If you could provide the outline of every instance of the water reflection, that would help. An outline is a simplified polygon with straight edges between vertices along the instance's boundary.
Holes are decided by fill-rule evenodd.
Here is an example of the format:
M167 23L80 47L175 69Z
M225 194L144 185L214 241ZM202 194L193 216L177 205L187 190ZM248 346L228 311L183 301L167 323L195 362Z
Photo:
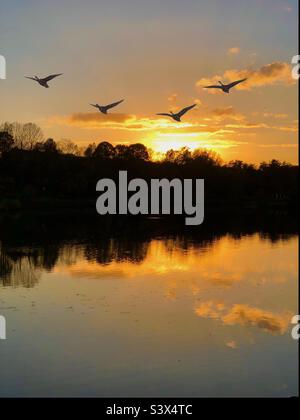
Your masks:
M43 270L63 274L77 278L108 279L147 279L156 283L163 278L163 283L160 287L165 297L171 300L177 299L183 289L191 294L195 299L194 312L198 317L216 320L225 325L253 326L273 334L284 334L288 328L293 313L288 310L276 313L243 303L226 303L224 297L228 295L228 289L239 283L247 282L254 290L269 283L275 285L289 280L291 276L297 277L295 237L288 235L269 236L265 234L256 234L244 236L227 234L223 236L199 239L177 236L173 237L139 241L126 238L99 240L95 243L81 244L55 244L37 247L5 248L2 243L0 250L0 279L3 286L31 288L35 286L41 278ZM221 288L224 292L221 300L204 300L200 297L209 287L216 292ZM271 249L262 244L272 244ZM251 298L250 292L247 298Z
M248 236L234 233L200 238L181 236L172 236L165 238L158 239L126 238L114 238L100 239L95 242L79 244L67 244L63 242L27 247L13 247L0 242L0 285L16 287L20 286L33 288L41 276L41 270L51 271L57 266L63 265L76 266L79 259L87 268L89 263L95 263L100 266L114 265L127 262L131 264L148 265L152 266L154 271L164 271L177 268L188 271L191 259L191 265L201 263L201 256L215 247L218 242L225 238L231 241L232 246L242 238ZM257 234L261 241L265 240L275 244L279 242L289 241L294 235L269 235L265 234ZM211 281L230 285L233 280L226 277L219 278L216 272L211 279ZM89 275L83 271L82 276Z
M53 225L41 222L33 225L20 221L16 229L14 224L6 231L7 225L1 226L2 234L0 238L0 285L18 287L16 286L32 287L39 281L41 270L51 271L59 264L74 265L80 259L84 259L86 263L91 262L101 265L107 265L127 262L133 264L142 264L156 253L158 260L150 263L158 270L163 268L171 258L173 267L180 264L184 266L193 255L195 265L200 262L202 254L210 251L223 238L232 238L231 246L243 238L258 235L261 241L267 241L273 244L290 240L295 234L294 227L287 226L287 232L278 230L278 226L271 224L270 230L258 231L249 224L247 231L237 223L235 228L229 228L223 224L205 229L181 232L181 227L171 225L166 229L164 222L150 225L144 220L138 223L130 222L112 225L108 223L103 225L71 220L72 229L67 223L57 222ZM210 280L226 283L232 282L226 276L218 280L216 273ZM24 226L28 226L33 237L29 237L23 232ZM70 238L68 229L72 230Z
M261 329L264 331L274 334L284 334L289 326L292 315L292 312L287 311L281 314L274 313L244 304L235 304L230 307L226 307L224 303L210 301L202 303L196 307L195 312L199 317L221 320L224 325L230 325L253 326Z
M16 287L20 286L28 288L34 287L38 282L41 276L41 266L35 259L31 254L30 250L17 250L6 252L0 242L0 286L7 286Z
M1 373L0 384L0 395L38 396L121 396L159 395L164 396L270 396L295 395L297 391L297 348L290 336L291 318L297 311L298 247L297 236L291 229L247 230L241 227L206 229L191 232L178 229L143 229L137 225L130 233L107 229L94 235L78 226L78 232L69 235L63 230L44 228L45 237L2 234L0 244L0 310L12 324L6 348L0 346ZM16 382L16 377L27 377L28 388L23 389ZM32 342L27 336L36 338Z

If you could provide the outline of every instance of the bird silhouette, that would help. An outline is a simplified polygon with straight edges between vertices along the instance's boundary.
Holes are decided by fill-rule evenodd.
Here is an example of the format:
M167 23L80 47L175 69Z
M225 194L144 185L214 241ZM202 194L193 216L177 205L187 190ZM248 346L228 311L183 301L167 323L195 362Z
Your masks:
M37 82L42 86L46 88L49 88L48 82L57 77L62 75L64 73L59 74L49 75L49 76L44 78L40 78L36 76L32 77L28 77L26 76L24 77L33 80Z
M170 113L159 113L155 115L163 116L167 116L172 118L176 121L181 122L181 117L190 110L196 106L196 104L193 104L193 105L183 108L182 110L177 113L173 113L171 110Z
M106 114L108 113L108 110L115 107L124 101L124 99L121 100L104 106L102 106L98 104L89 104L92 106L97 108L101 113Z
M224 84L220 81L219 80L220 85L215 85L205 86L204 88L212 89L210 88L216 89L220 89L225 93L230 93L230 89L239 84L247 80L247 78L242 79L237 81L235 81L229 84Z

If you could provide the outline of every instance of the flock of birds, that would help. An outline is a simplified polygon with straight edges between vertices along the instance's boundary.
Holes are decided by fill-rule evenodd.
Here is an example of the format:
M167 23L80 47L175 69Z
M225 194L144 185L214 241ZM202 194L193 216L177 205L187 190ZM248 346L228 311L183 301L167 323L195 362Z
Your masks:
M238 80L228 84L223 84L220 80L218 85L204 86L204 88L211 89L221 89L225 93L230 94L230 89L239 84L247 80L247 78L243 78L245 79ZM160 113L156 114L156 115L169 117L178 122L181 122L181 117L196 106L195 104L184 108L178 112L174 114L171 110L170 113ZM57 77L62 75L64 73L59 73L61 74L56 74L50 75L44 78L40 78L36 76L32 77L24 76L27 78L37 82L42 86L46 88L49 88L48 82ZM102 114L107 114L110 109L115 107L122 103L125 100L121 100L107 105L91 104L90 105L98 109Z

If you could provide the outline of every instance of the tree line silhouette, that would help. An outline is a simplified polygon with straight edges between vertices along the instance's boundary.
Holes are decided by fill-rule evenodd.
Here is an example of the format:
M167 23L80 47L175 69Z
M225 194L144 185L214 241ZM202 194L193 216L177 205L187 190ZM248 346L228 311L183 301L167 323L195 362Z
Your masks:
M298 167L275 159L256 165L237 160L224 163L215 152L205 149L189 150L187 146L177 150L168 150L158 161L150 149L140 143L128 145L124 144L113 145L105 141L90 144L85 148L80 148L69 140L62 140L58 142L50 138L44 140L42 129L33 123L5 123L0 126L0 211L38 206L55 207L59 203L62 207L70 200L79 207L94 207L96 194L95 185L100 178L118 179L118 171L127 169L129 178L139 177L145 179L160 178L205 178L205 198L207 206L218 207L221 202L223 207L235 205L255 206L278 205L295 209L297 203L298 181Z
M170 255L175 250L185 252L198 250L200 256L209 251L213 245L223 237L228 235L232 238L237 239L259 232L260 238L275 243L288 240L297 234L297 222L291 218L282 218L276 214L272 216L260 214L250 218L239 214L230 212L227 217L209 220L206 224L187 230L184 225L175 221L167 223L162 219L157 220L123 216L123 221L109 216L100 218L93 214L86 218L79 214L71 215L57 214L50 218L45 214L22 214L17 217L13 217L9 214L0 214L0 286L25 287L33 287L38 283L42 270L51 271L57 264L72 265L80 258L105 266L113 262L129 262L135 264L141 264L147 256L150 244L154 240L164 241Z

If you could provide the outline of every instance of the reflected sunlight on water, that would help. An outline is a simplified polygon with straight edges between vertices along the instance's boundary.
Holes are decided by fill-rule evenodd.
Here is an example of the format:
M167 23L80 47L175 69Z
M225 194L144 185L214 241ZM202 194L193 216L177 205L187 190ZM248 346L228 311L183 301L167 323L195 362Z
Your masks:
M136 241L111 239L85 244L63 244L59 246L16 248L0 247L0 313L7 318L8 340L0 346L1 364L0 395L135 396L232 396L237 395L254 396L296 395L297 391L297 344L290 336L291 318L297 311L297 236L289 236L271 240L258 234L236 237L228 234L211 240L197 241L181 237Z

